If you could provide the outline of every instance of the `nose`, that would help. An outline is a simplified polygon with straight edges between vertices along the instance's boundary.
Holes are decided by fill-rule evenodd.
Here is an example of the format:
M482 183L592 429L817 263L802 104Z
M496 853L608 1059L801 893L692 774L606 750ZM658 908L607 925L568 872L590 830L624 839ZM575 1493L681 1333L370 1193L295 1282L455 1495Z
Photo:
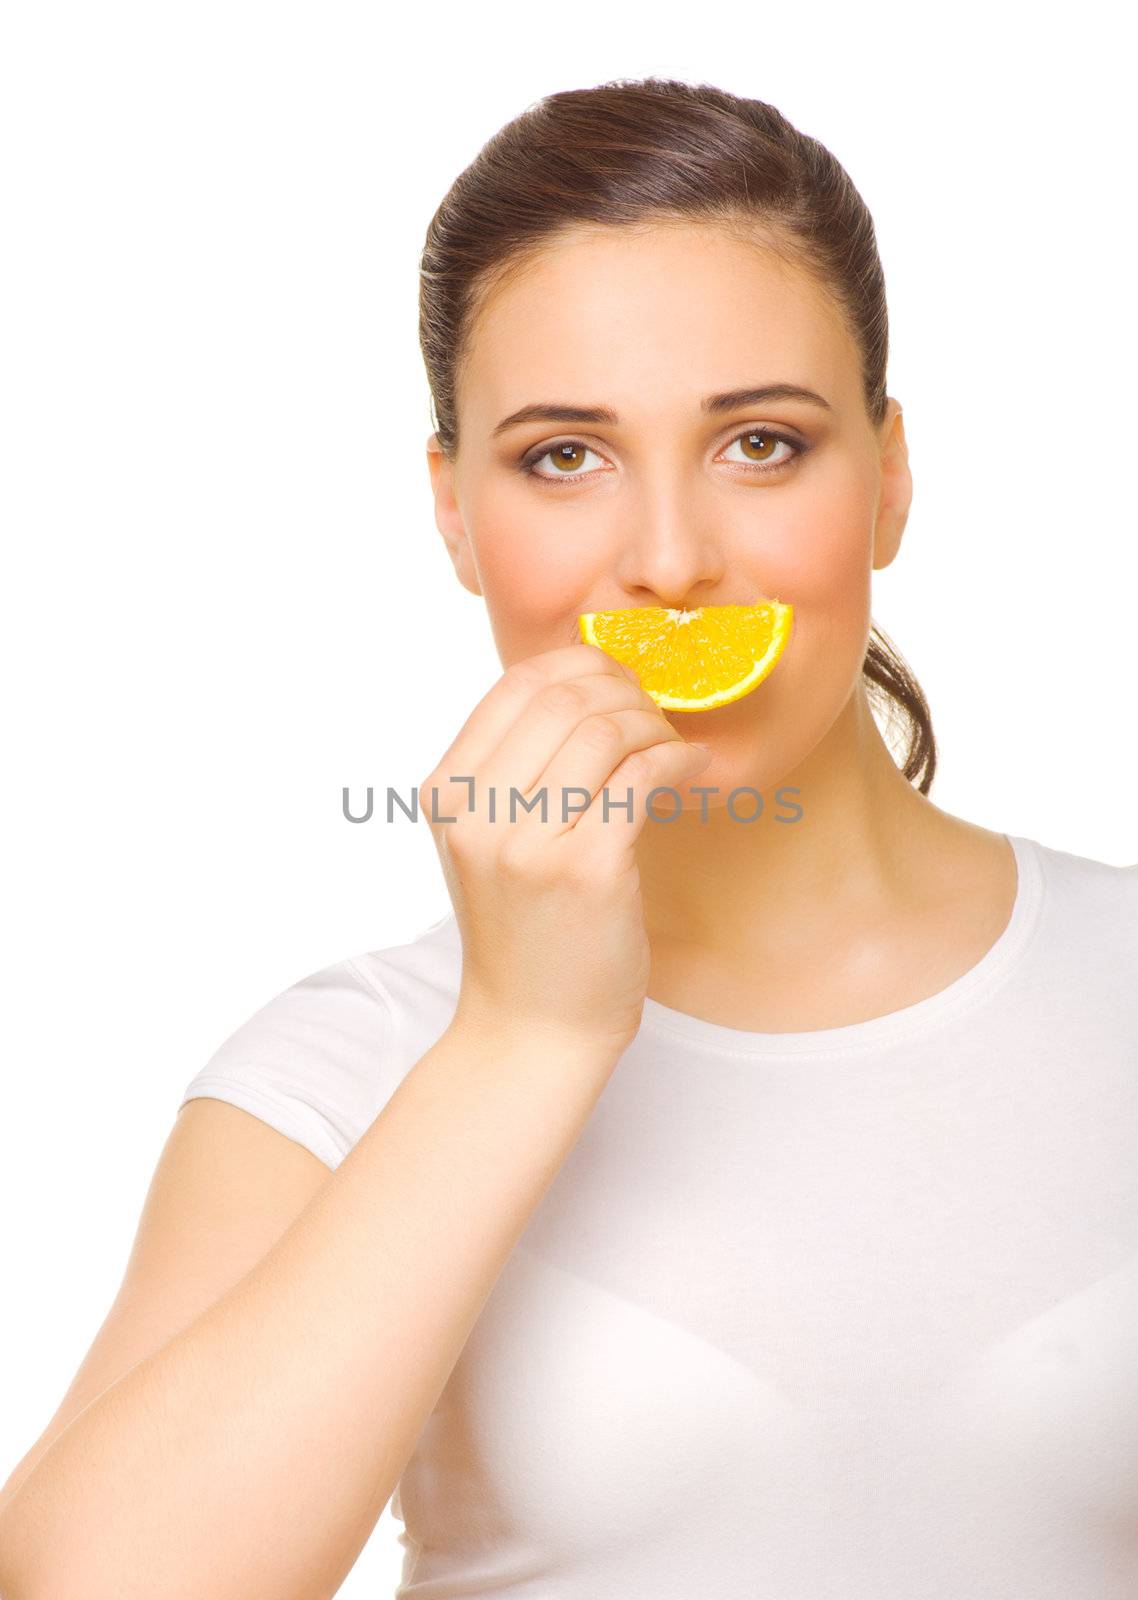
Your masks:
M722 542L706 519L708 513L675 488L668 492L658 489L642 498L638 506L628 505L618 576L627 592L637 597L636 603L676 609L693 609L713 602L722 587L726 560Z

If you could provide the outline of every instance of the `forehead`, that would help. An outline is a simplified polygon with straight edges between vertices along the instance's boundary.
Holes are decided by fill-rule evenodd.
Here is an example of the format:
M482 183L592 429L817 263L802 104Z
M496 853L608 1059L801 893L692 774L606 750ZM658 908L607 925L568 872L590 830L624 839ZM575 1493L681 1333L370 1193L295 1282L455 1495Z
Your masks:
M859 402L860 357L833 296L808 273L771 247L761 234L746 238L711 224L577 229L545 244L488 292L472 323L458 388L463 425L484 434L502 417L530 402L552 400L613 406L622 418L652 420L666 407L688 416L702 393L770 382L796 382L824 393L836 407Z

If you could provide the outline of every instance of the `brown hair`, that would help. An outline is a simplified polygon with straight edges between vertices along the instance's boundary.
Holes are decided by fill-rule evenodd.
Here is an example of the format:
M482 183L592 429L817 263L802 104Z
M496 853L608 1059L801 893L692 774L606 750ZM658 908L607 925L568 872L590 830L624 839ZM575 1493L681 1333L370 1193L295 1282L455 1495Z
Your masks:
M709 221L755 240L754 222L764 225L764 245L808 273L834 298L859 348L867 413L876 426L885 416L888 325L884 280L871 214L843 167L819 141L799 131L770 103L739 97L711 85L650 77L546 95L498 131L454 182L430 220L420 260L419 336L429 384L433 425L443 454L453 461L458 447L457 388L475 321L490 295L557 235L583 227ZM873 622L862 673L871 702L884 712L890 729L899 714L906 734L903 775L926 795L936 770L936 748L928 704L917 680L885 634Z

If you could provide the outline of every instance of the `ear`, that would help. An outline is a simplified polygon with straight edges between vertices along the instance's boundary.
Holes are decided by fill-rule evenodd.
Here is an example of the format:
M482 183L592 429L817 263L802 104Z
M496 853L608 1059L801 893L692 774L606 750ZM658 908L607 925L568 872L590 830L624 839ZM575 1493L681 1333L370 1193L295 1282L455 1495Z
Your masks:
M888 566L896 556L908 518L913 488L900 404L890 396L886 413L878 432L881 454L880 462L881 480L874 534L873 566L875 570Z
M436 525L444 540L449 555L459 580L468 591L476 595L482 593L473 555L455 495L453 463L444 456L436 433L432 432L427 441L428 464L432 483Z

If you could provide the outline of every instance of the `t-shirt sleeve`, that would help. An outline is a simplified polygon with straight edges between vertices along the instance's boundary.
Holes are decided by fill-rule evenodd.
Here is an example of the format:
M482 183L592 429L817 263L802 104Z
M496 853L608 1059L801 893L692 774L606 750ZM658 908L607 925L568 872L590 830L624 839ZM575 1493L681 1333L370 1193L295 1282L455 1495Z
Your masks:
M253 1114L305 1148L334 1170L374 1119L396 1084L390 1069L391 999L350 957L303 978L272 998L229 1036L188 1083L178 1109L194 1098L211 1097L226 1101Z

